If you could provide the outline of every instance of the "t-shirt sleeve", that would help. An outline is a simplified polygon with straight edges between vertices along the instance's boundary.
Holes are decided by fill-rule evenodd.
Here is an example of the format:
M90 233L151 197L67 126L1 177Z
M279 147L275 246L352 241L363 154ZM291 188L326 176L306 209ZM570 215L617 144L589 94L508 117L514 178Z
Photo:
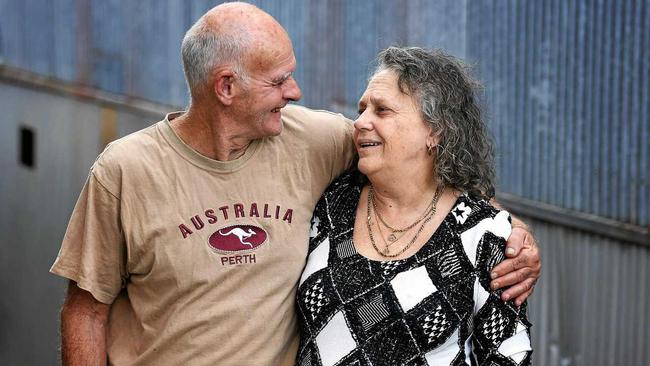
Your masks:
M472 351L477 360L479 365L530 365L532 350L530 339L530 325L526 313L527 303L517 307L513 301L504 302L500 297L502 290L493 291L490 287L490 279L489 274L493 267L503 260L506 240L511 230L509 214L505 211L500 211L493 218L483 221L485 231L480 238L477 247L477 262L478 278L475 283L474 294L475 305L474 314L474 329L472 337Z
M331 182L352 165L356 156L356 153L353 140L353 130L354 132L353 122L341 115L339 115L339 123L334 130L332 134L332 143L333 149L329 150L332 155L330 157L331 161L330 182Z
M120 222L120 201L117 195L111 192L100 182L95 173L91 171L73 211L58 256L49 272L75 281L79 287L90 292L99 302L111 304L122 288L123 281L126 277L125 252L125 241Z

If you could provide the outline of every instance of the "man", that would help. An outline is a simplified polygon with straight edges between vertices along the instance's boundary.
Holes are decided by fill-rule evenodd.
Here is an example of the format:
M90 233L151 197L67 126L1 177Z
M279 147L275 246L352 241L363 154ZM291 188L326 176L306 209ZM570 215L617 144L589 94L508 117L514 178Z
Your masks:
M63 365L188 365L293 365L297 346L294 306L295 286L305 262L311 212L325 187L350 164L353 154L350 125L343 116L286 105L301 98L301 91L292 76L296 62L288 34L272 17L250 4L228 3L211 9L187 32L182 45L183 62L192 100L187 113L170 113L164 121L111 143L95 162L75 208L58 257L51 271L71 280L61 314ZM518 229L513 251L528 247L521 255L495 269L499 273L512 272L497 279L502 287L521 281L510 293L527 297L539 273L539 257L526 231Z

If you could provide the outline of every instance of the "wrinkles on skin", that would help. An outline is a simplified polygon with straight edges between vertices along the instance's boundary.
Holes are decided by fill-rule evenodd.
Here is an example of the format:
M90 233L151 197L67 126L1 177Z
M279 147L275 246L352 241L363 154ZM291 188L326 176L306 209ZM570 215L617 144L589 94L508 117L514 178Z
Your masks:
M507 258L493 269L491 275L493 279L491 283L491 288L495 289L508 287L502 294L501 298L505 301L514 299L516 305L520 305L532 294L534 287L541 273L541 263L539 249L534 238L530 232L521 226L517 226L513 228L510 238L508 238L507 247L514 249L514 254L506 254L511 258Z
M89 365L106 365L107 361L106 348L106 328L110 306L97 301L90 293L78 287L74 281L70 281L65 301L61 311L61 333L62 341L61 352L62 364L66 366Z

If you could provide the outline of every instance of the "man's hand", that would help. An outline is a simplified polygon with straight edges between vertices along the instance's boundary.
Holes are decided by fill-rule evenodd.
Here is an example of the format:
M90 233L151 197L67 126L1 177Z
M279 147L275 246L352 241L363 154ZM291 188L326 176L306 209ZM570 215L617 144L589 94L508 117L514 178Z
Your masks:
M501 298L505 301L515 298L515 303L518 307L532 294L534 286L540 276L541 268L539 249L533 236L522 222L513 217L513 227L512 232L507 241L506 248L506 259L492 269L491 275L492 279L491 288L495 289L512 286L502 293Z
M107 364L106 343L106 329L110 305L104 304L96 300L89 292L79 288L74 281L70 281L65 301L61 311L61 330L62 342L61 349L62 365L67 366L84 365L103 366Z

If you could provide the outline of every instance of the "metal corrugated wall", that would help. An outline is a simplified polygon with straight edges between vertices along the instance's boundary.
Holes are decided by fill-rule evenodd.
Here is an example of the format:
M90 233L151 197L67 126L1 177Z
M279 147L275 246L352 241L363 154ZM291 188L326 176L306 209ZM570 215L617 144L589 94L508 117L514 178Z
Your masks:
M103 146L102 135L122 136L153 123L160 118L159 114L111 105L90 99L79 99L65 95L0 82L0 109L3 113L0 131L0 274L0 365L57 365L58 333L58 311L63 299L65 282L49 274L48 270L57 254L68 220L90 166ZM33 131L35 137L34 168L25 167L18 162L17 153L21 149L18 134L20 126Z
M650 247L637 245L647 242L647 236L632 243L590 234L602 218L611 219L609 227L631 224L640 229L650 226L650 4L648 0L429 1L425 0L345 1L260 0L253 2L273 15L285 26L293 41L298 64L295 76L305 92L302 104L341 111L353 117L376 51L393 43L442 48L477 65L477 71L486 86L486 108L498 148L499 189L530 208L540 201L569 212L563 217L588 213L580 227L556 219L552 225L529 217L544 251L544 274L530 305L537 366L642 364L650 357L649 282ZM2 105L6 122L0 125L2 149L1 205L0 289L11 298L0 299L0 359L11 364L54 364L57 301L51 285L55 279L46 273L87 170L101 144L103 118L115 118L118 137L145 124L151 114L135 111L111 112L87 99L82 104L72 96L29 91L2 84ZM219 1L147 0L0 0L0 62L77 84L78 91L86 96L85 86L123 95L127 104L131 96L174 105L184 105L187 98L178 49L184 32L200 15ZM38 165L35 171L24 171L15 164L16 129L21 122L38 130ZM548 219L555 211L540 208Z
M180 43L185 32L204 12L222 1L145 0L135 1L111 0L49 0L0 0L0 56L5 63L41 74L98 88L109 92L134 96L168 104L186 105L187 95L180 60ZM364 89L371 62L377 51L391 44L419 44L446 48L462 58L465 54L465 24L466 0L456 1L448 0L432 2L422 0L380 1L367 0L345 1L260 0L253 2L277 18L285 27L293 40L298 66L295 76L305 91L303 104L324 108L355 111L356 102Z
M647 1L622 0L618 1L509 1L475 1L468 7L467 34L468 58L477 62L479 75L486 86L486 102L491 127L497 143L499 190L531 201L528 212L534 212L535 201L571 210L551 224L528 218L543 249L543 276L530 303L535 349L534 359L538 365L604 365L645 364L650 357L650 320L647 313L650 302L650 247L588 234L608 218L608 225L621 227L631 223L647 231L637 242L647 242L650 211L650 7ZM578 231L570 222L577 213L591 214Z
M479 70L487 88L487 96L493 129L499 149L498 170L500 189L529 199L640 226L650 226L650 40L650 7L647 1L632 0L586 1L510 1L478 1L468 8L468 49L470 58L479 61Z
M534 227L536 237L543 245L543 275L529 303L529 315L533 324L534 364L541 366L592 366L645 365L650 358L650 315L648 311L650 304L650 255L647 248L617 241L539 221L526 217L521 217Z

